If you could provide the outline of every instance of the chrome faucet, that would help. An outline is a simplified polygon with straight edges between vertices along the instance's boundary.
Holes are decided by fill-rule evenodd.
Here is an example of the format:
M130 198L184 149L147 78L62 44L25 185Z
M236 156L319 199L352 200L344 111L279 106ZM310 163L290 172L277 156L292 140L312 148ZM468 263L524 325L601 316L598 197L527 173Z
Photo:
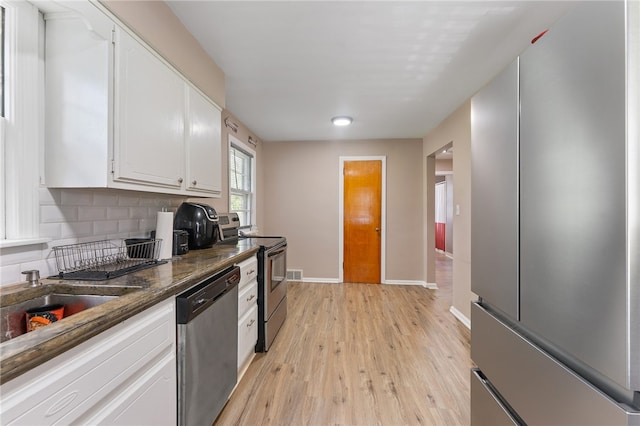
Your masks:
M25 271L20 272L26 275L26 280L29 284L29 286L34 287L42 285L42 284L39 280L40 276L39 274L39 270L29 270Z

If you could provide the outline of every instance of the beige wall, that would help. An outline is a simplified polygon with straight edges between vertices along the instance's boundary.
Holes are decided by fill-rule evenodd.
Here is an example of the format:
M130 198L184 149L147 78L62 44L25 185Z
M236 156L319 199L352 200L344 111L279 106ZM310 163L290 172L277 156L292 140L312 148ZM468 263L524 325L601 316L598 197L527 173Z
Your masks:
M264 179L263 172L263 159L262 148L263 142L247 127L227 110L222 111L222 147L221 151L222 159L221 163L222 171L222 194L220 198L190 199L192 201L204 202L212 206L218 212L229 212L229 136L232 135L251 148L256 151L257 215L257 225L260 230L263 225L263 217L262 213L264 209L263 194ZM226 126L225 121L226 117L231 122L237 125L237 132ZM248 142L249 136L256 142L255 146Z
M164 1L141 1L99 0L102 4L155 49L169 62L179 70L194 84L223 109L225 106L225 74L209 56L197 41L174 14Z
M453 170L453 160L447 160L437 159L436 162L436 173L452 172Z
M423 281L422 202L422 141L418 139L394 140L271 142L263 144L264 164L265 199L264 212L265 225L263 231L269 234L281 234L287 237L289 246L288 257L288 269L302 269L304 277L337 279L339 275L339 157L344 156L386 156L387 176L387 202L386 229L387 233L386 262L386 279L391 280Z
M453 169L455 182L454 191L454 210L459 204L460 212L459 216L454 214L453 229L453 245L455 249L453 264L453 308L470 320L470 302L476 298L471 291L470 280L470 261L471 257L470 240L470 225L471 203L470 199L471 171L470 144L471 140L470 121L470 99L463 104L423 139L425 157L430 155L451 141L453 141L454 150ZM425 237L425 253L432 256L434 252L433 241ZM425 209L433 210L433 197L425 196ZM428 230L434 228L433 221L426 216L424 227ZM425 171L427 162L425 158Z

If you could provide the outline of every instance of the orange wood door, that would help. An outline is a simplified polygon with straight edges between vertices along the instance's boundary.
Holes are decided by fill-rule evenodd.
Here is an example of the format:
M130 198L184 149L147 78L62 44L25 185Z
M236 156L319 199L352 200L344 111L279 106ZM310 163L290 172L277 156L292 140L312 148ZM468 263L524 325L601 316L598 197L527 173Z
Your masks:
M357 283L380 283L381 277L381 209L382 187L382 161L377 160L369 161L344 161L344 281L344 282Z

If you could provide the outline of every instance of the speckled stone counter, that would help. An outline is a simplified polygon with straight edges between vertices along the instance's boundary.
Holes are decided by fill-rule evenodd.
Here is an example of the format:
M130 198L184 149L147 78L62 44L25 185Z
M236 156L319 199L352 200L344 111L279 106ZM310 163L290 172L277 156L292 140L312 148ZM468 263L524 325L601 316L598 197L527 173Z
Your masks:
M115 299L75 314L42 328L19 336L0 344L0 383L4 383L16 377L161 301L174 296L196 284L204 278L255 255L259 247L251 244L245 240L241 240L237 244L219 245L209 249L190 251L187 255L173 257L171 261L140 271L106 281L81 281L46 279L42 280L43 285L39 287L28 287L24 284L1 288L0 306L12 305L20 301L52 293L108 295L120 296Z

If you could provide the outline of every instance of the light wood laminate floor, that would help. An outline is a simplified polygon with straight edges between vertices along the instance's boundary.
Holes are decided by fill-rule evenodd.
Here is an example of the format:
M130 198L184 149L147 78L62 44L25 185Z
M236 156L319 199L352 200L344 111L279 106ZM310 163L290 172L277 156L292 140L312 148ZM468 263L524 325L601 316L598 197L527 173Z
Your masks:
M431 290L416 286L349 284L325 284L290 282L288 296L288 318L268 353L257 354L217 421L217 425L469 425L469 406L470 332L448 312L451 305L451 260L438 254L436 279L440 290Z

